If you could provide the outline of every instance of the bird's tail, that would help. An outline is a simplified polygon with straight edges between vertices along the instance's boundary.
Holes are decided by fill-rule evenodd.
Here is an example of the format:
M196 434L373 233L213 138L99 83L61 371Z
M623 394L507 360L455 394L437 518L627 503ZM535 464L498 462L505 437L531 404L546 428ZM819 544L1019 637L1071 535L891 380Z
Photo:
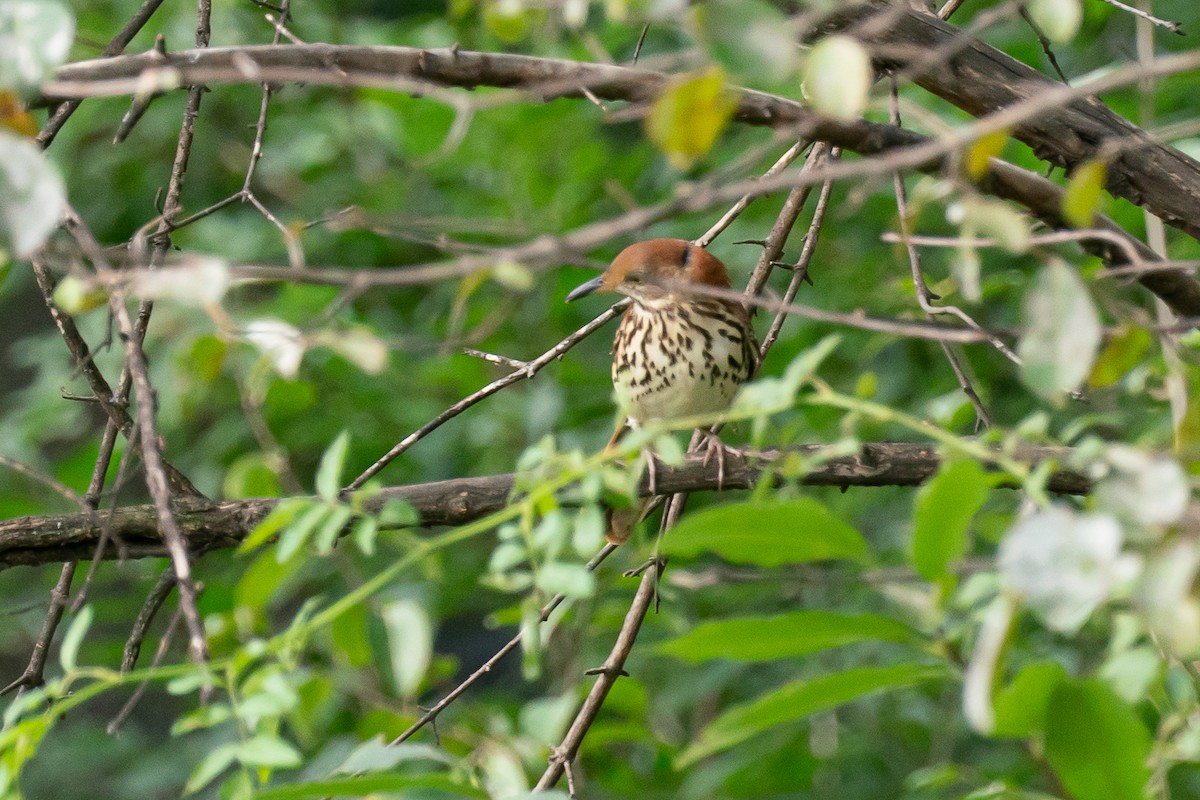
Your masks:
M605 536L606 540L612 544L617 545L625 543L630 537L634 528L645 516L653 502L653 498L646 498L639 501L633 506L625 508L607 509L606 516L607 529Z

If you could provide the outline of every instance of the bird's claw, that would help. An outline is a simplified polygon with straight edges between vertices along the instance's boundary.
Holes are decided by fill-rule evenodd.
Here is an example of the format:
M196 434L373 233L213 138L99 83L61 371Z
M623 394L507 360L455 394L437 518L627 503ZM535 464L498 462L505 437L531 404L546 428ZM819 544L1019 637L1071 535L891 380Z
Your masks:
M717 491L723 491L726 477L726 455L728 451L740 455L739 451L724 444L717 434L704 431L705 442L703 446L704 454L702 463L707 468L713 459L717 461Z

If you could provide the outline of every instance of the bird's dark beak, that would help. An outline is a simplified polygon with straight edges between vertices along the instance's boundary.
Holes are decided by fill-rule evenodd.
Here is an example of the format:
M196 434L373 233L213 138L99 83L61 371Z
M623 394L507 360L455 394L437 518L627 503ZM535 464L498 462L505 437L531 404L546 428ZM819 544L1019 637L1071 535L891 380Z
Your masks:
M567 295L566 302L572 302L580 298L593 293L601 288L604 276L600 275L578 286Z

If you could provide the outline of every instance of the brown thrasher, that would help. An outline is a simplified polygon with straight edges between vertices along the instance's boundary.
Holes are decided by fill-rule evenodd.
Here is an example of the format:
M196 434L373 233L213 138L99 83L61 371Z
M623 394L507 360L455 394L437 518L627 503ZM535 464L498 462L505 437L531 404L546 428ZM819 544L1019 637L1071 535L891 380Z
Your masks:
M725 264L699 246L681 239L652 239L626 247L603 274L577 287L566 297L569 302L599 290L619 292L633 299L617 330L613 344L612 381L632 428L651 421L719 413L728 408L739 386L753 375L758 362L758 347L747 308L739 302L688 292L689 285L731 288ZM649 504L644 503L630 513L611 516L608 541L622 544ZM610 447L625 429L620 424L610 443Z

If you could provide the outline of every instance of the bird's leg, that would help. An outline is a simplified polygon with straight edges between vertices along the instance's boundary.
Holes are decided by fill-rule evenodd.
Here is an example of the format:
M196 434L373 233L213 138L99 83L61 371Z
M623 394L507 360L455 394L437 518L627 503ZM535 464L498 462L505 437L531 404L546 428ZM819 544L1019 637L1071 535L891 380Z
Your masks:
M649 449L642 450L642 455L645 460L646 465L648 494L652 496L658 494L657 489L657 471L656 460L653 452Z
M740 451L725 445L717 434L705 429L697 429L706 442L702 445L704 453L703 463L706 468L715 457L717 464L717 490L723 492L726 472L726 453L731 452L740 455Z

